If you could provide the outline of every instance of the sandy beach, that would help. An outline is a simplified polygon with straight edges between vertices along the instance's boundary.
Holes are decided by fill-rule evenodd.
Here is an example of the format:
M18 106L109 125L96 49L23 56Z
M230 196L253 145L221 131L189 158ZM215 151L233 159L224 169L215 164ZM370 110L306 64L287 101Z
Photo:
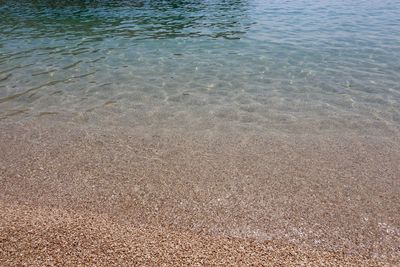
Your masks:
M399 211L400 144L395 136L288 135L280 134L260 135L256 133L228 132L218 135L214 132L190 133L174 130L127 129L62 123L43 119L37 119L22 123L2 123L0 130L0 169L1 237L0 264L4 266L29 265L104 265L196 265L316 265L339 265L360 266L397 265L399 261L400 222Z
M292 1L267 0L151 1L139 0L85 1L0 0L0 266L342 266L400 266L400 0L361 1L316 0Z
M89 266L157 266L162 265L175 266L180 265L191 266L195 265L276 266L297 266L301 265L314 266L380 266L379 262L373 261L362 257L346 256L342 253L305 249L294 246L278 244L273 242L257 242L250 240L234 238L227 238L204 235L189 232L173 231L162 228L146 227L133 224L122 224L114 221L101 214L76 212L69 212L65 210L18 205L7 205L0 203L0 210L3 214L0 225L1 233L0 265L5 266L76 266L80 265Z

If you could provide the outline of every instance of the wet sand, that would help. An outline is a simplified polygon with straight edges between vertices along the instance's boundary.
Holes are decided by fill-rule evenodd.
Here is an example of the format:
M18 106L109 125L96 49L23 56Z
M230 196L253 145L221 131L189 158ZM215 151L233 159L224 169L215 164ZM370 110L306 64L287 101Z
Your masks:
M231 263L275 265L303 264L359 265L399 264L400 228L400 142L397 136L355 136L343 134L319 135L267 133L224 131L184 132L180 130L164 129L103 127L38 120L18 123L4 122L0 125L0 166L1 240L0 265L60 263L77 263L105 265L122 263L153 264L222 264Z
M297 266L306 264L312 266L330 265L367 266L377 266L379 263L363 258L346 256L340 253L314 250L307 250L294 246L278 244L271 242L257 242L243 239L219 237L179 231L172 231L168 229L147 227L130 224L121 224L99 214L73 212L64 210L18 205L5 205L1 202L0 207L2 214L0 239L2 243L0 251L0 262L1 266L17 265L42 266L46 265L71 266L83 265L87 266L140 265L148 266L161 265L242 265Z

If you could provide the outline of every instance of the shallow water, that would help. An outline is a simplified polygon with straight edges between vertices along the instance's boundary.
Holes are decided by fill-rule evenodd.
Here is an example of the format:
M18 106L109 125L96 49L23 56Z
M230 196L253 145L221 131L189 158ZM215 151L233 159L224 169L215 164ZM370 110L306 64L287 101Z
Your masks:
M0 185L0 203L56 208L107 215L118 221L141 225L225 236L284 242L301 246L364 255L398 263L400 232L400 192L400 0L343 1L331 0L280 1L276 0L196 1L8 1L0 0Z
M309 132L327 132L385 133L400 130L400 2L387 0L379 1L338 1L334 0L274 1L253 0L219 1L122 1L4 1L0 1L0 112L0 118L14 121L60 114L81 122L102 122L132 126L159 127L181 127L195 129L216 129L222 125L266 131Z

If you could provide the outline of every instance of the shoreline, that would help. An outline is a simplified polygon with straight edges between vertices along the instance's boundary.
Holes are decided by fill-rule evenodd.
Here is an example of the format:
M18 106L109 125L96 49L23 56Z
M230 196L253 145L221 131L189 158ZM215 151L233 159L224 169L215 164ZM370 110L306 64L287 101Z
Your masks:
M0 207L3 217L0 221L1 233L0 263L4 266L12 266L29 264L30 266L59 265L94 265L100 266L135 265L191 265L195 264L218 265L232 264L236 265L295 266L306 264L310 266L334 266L338 265L347 266L382 266L382 263L364 257L350 256L334 252L311 249L304 249L291 245L285 245L274 242L258 242L253 240L213 236L189 232L173 231L163 228L145 227L132 224L121 224L100 214L75 212L57 209L19 205L8 205L1 202Z
M172 232L178 236L188 232L202 239L207 235L218 244L227 244L216 240L229 238L260 243L286 244L305 257L318 259L311 251L316 250L341 255L390 264L400 263L400 257L397 247L400 242L399 218L400 202L397 197L400 193L400 142L397 136L388 137L345 135L314 135L244 134L240 132L213 132L199 133L168 129L160 131L131 129L121 130L75 124L67 125L57 121L33 120L23 123L0 123L0 148L2 152L0 170L0 202L4 205L17 205L15 212L11 209L7 211L10 216L19 216L28 222L34 218L25 212L26 206L46 210L43 216L53 217L51 209L87 214L102 214L120 223ZM17 227L3 218L0 222L6 229ZM18 208L22 203L25 211L20 214ZM191 237L184 242L191 242Z

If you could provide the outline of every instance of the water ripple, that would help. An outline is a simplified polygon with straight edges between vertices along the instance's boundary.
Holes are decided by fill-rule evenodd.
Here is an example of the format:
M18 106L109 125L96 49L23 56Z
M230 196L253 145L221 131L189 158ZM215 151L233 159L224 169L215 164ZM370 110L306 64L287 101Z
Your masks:
M353 128L354 124L361 130L377 126L388 127L399 126L400 92L400 2L393 0L374 1L300 0L280 1L276 0L182 1L103 1L2 0L0 6L0 115L27 117L48 112L68 112L76 114L90 110L93 115L108 116L110 120L121 119L137 124L171 124L184 121L210 125L226 122L263 128L299 125L313 121L318 122L321 128ZM9 113L27 108L24 112Z

